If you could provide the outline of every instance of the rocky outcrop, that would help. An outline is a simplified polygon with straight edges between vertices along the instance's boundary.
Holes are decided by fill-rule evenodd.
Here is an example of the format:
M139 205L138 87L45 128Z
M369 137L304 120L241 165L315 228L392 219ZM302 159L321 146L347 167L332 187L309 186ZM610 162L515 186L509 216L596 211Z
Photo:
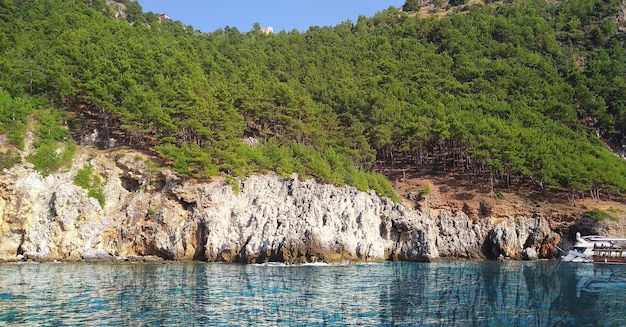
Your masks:
M333 262L398 260L429 261L444 258L495 258L502 256L516 258L552 257L560 238L550 227L547 220L538 215L522 219L516 218L494 221L488 217L472 220L463 212L438 211L426 208L415 210L393 202L374 193L361 192L352 187L338 187L301 179L297 174L285 179L276 175L252 176L242 181L223 181L201 182L181 179L167 170L158 171L140 156L109 153L78 156L71 170L43 177L29 167L17 166L3 172L0 178L0 260L12 260L19 258L46 260L102 260L148 258L152 256L175 260L201 260L251 263L255 262L282 261L292 263L319 261ZM73 184L73 178L84 165L91 165L104 181L105 206L89 196L87 191Z
M536 215L528 219L522 220L518 220L514 223L509 220L505 220L499 223L489 230L487 240L484 247L490 257L497 257L501 255L518 259L532 259L537 258L537 255L543 257L551 257L561 240L560 236L551 230L547 220L539 215Z

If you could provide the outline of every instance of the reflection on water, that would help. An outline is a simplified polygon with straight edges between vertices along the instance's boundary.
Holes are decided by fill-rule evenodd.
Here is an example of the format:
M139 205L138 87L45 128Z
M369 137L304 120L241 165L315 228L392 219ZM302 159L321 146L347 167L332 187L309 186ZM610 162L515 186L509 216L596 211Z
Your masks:
M126 326L131 325L227 325L231 326L268 325L292 326L301 325L378 325L483 326L626 325L626 294L626 267L572 266L555 262L482 262L460 261L437 263L399 263L340 266L273 266L218 264L8 264L0 265L0 323L61 326L90 325Z

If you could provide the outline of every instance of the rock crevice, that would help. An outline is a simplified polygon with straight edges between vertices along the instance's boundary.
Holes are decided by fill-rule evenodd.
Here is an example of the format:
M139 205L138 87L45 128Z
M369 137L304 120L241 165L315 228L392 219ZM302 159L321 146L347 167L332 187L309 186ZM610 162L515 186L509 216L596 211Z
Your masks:
M515 258L553 257L560 237L541 216L511 219L495 222L488 219L473 220L462 211L455 212L408 208L370 192L361 192L352 187L338 187L300 179L296 174L286 179L276 175L251 176L240 182L182 180L169 171L153 172L147 165L128 157L109 158L102 155L88 161L76 161L72 170L44 177L28 168L19 165L0 174L0 260L14 260L18 255L37 260L99 260L156 256L170 260L199 260L256 263L275 261L294 263L317 261L335 262L400 260L429 261L445 258L496 258L500 256ZM73 183L76 171L85 165L91 165L106 179L104 189L106 204L104 208L84 190Z

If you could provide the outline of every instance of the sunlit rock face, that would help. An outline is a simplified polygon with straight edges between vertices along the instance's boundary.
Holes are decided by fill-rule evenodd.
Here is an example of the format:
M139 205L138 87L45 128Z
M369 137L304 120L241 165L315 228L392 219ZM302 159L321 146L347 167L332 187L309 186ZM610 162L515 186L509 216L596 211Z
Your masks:
M463 212L410 209L371 192L361 192L352 187L338 187L301 179L296 175L286 178L275 175L252 176L238 182L185 180L166 170L156 170L142 157L119 154L78 155L70 170L44 177L30 168L19 165L0 174L0 260L28 259L43 260L114 260L153 256L170 260L200 260L255 263L274 261L293 263L320 261L333 262L398 260L429 261L444 258L495 258L499 256L521 258L523 251L533 250L541 257L551 257L560 239L544 218L508 219L495 223L488 219L473 221ZM84 189L74 184L73 180L79 170L88 164L100 177L105 200L104 207Z
M536 215L527 219L521 219L514 222L505 220L496 225L488 231L488 236L484 247L487 255L491 257L501 256L500 255L517 259L533 259L537 258L535 254L542 258L551 256L561 240L560 236L550 229L548 221L539 215ZM529 256L528 253L535 253Z
M338 188L330 185L319 184L312 180L300 181L296 175L286 180L274 175L252 177L241 183L241 192L235 195L229 185L214 184L205 186L198 192L204 208L199 210L199 216L207 230L206 257L211 260L240 261L248 262L279 261L296 262L322 260L326 261L399 259L404 260L427 260L438 255L433 243L426 236L435 227L431 220L419 220L415 214L407 212L405 208L375 194L362 193L351 187Z

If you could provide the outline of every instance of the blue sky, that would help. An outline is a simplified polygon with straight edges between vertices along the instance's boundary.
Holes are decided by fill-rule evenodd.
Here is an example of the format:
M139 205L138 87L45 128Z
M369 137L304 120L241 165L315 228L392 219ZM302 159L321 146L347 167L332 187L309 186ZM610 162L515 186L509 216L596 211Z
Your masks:
M235 27L241 32L247 32L252 30L254 22L258 22L261 27L272 26L275 33L284 30L288 32L296 29L302 32L307 30L311 26L335 26L349 19L355 23L360 15L371 17L377 12L384 10L391 6L399 8L404 4L406 0L312 0L269 0L265 1L253 0L243 0L239 1L223 0L138 0L145 12L166 13L174 20L179 20L186 25L191 25L196 29L206 32L211 32L226 26Z

